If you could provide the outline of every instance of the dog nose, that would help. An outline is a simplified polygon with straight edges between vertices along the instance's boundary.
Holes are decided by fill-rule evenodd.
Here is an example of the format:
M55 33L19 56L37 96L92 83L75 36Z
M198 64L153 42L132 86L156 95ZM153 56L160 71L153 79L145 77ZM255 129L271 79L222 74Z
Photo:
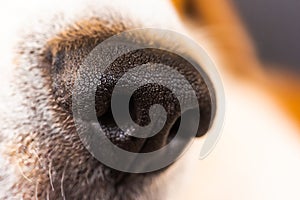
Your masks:
M87 120L87 123L93 124L98 123L112 143L125 150L132 152L151 152L160 149L171 141L177 134L183 115L187 116L192 119L186 120L193 126L197 123L198 127L197 136L202 136L207 132L214 117L215 113L213 106L215 99L214 91L209 79L204 73L200 74L193 65L198 63L196 62L192 64L176 54L164 50L147 48L149 49L141 49L127 53L119 57L108 66L103 73L99 75L97 85L93 85L90 79L83 81L81 87L75 90L80 94L85 94L86 88L98 86L93 98L95 99L95 108L87 108L94 114L96 109L97 121ZM137 89L130 98L129 107L130 116L135 123L142 127L150 123L149 111L150 107L155 104L162 105L167 113L167 118L164 127L154 136L147 138L141 138L132 136L132 127L122 128L118 127L114 118L111 107L111 99L114 88L120 78L129 70L142 65L152 63L166 65L180 73L191 85L196 95L199 106L200 114L200 122L196 121L193 117L198 113L192 108L182 112L176 96L169 89L158 84L151 84L145 85ZM47 61L53 65L51 69L54 95L56 101L67 113L74 114L72 111L74 92L72 86L76 76L74 75L77 69L75 68L81 60L70 61L69 58L81 56L78 51L74 51L72 55L66 56L63 52L59 52L54 56L50 51ZM138 82L151 77L151 74L134 77L129 77L129 81ZM85 112L85 105L83 107L79 106L80 115L79 119L87 114L89 119L89 112ZM91 66L82 65L79 71L85 74L89 71ZM180 88L180 83L176 83L176 78L173 82L184 96L185 91L184 88ZM120 99L127 95L126 89L118 94ZM85 97L86 95L76 97L85 104ZM173 77L167 76L161 76L160 79L173 79ZM87 53L91 51L90 47L82 52ZM191 131L187 125L185 132ZM81 135L81 128L79 127L78 133Z
M198 124L197 136L201 136L206 133L210 126L213 116L212 106L213 96L208 89L208 85L201 76L194 68L191 64L177 56L169 53L155 50L140 50L119 58L110 67L99 79L100 83L97 88L96 95L96 111L99 123L106 136L112 143L125 150L137 153L145 153L155 151L165 146L173 139L177 132L183 116L188 116L190 125L185 127L184 131L192 131L188 129ZM182 113L179 101L175 95L170 89L159 84L152 83L141 86L129 97L126 89L118 92L114 98L124 99L128 98L130 99L128 107L131 119L133 121L141 127L148 125L151 120L149 114L150 107L156 104L160 105L165 109L167 116L165 123L162 129L153 136L146 138L140 138L132 136L131 133L134 131L129 123L121 129L115 121L111 106L112 93L117 82L128 70L142 64L151 62L162 63L171 67L181 72L189 82L195 91L199 107L197 109L192 107ZM200 111L200 121L194 120L192 116L195 116L197 111ZM138 81L146 77L136 77L132 80ZM185 91L183 90L180 92L184 95ZM162 76L161 78L171 78Z

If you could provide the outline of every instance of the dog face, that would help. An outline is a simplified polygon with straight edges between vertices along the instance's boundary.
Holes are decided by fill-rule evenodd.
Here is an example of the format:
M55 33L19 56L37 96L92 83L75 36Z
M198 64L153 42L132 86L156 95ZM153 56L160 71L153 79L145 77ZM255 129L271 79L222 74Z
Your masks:
M63 198L82 199L145 199L158 198L155 182L166 169L150 173L138 174L120 172L107 167L94 158L85 148L77 134L72 113L72 93L77 72L84 59L99 43L112 36L127 30L146 27L152 24L156 27L161 27L168 22L159 25L160 19L148 21L153 13L139 13L140 9L145 11L148 3L135 1L119 10L120 3L101 2L93 2L87 6L79 2L78 5L84 7L68 14L68 9L52 16L53 23L43 22L35 26L39 31L30 31L23 36L23 40L17 44L14 76L19 78L13 84L16 94L13 98L19 97L20 102L14 103L16 110L23 109L20 119L9 120L9 126L4 128L3 136L12 131L14 139L4 138L3 143L8 142L4 155L8 158L8 166L14 166L13 179L9 184L3 198L17 197L28 199L33 197L55 199ZM167 144L177 126L180 115L178 111L178 103L169 91L155 85L143 88L132 96L132 113L140 124L147 123L147 109L153 104L162 104L167 109L168 117L165 128L156 135L150 139L135 139L128 135L113 122L109 104L111 92L116 81L125 71L137 65L152 63L159 63L167 65L182 71L195 89L201 111L201 122L198 135L202 135L206 133L210 125L212 116L212 106L208 87L201 76L194 71L185 60L171 53L161 50L148 49L133 52L113 62L108 71L104 73L96 93L96 112L100 126L104 129L107 136L114 144L128 151L139 153L151 152L157 150ZM166 12L170 28L181 27L172 10L171 4L156 2L153 12ZM3 177L9 173L6 168ZM73 2L69 2L72 7L76 7Z
M257 61L252 54L251 47L241 35L239 30L227 31L221 28L213 31L204 23L211 23L209 18L203 18L203 25L197 33L182 25L170 1L100 1L57 1L25 3L29 10L17 5L12 5L12 9L19 9L24 18L22 25L26 30L22 34L21 40L16 43L13 55L5 65L4 74L13 74L3 78L4 84L9 82L12 86L7 89L2 86L1 145L1 166L0 181L1 185L0 194L1 199L21 198L26 199L155 199L165 198L170 199L271 199L277 197L295 196L297 191L293 186L285 187L281 184L271 184L276 177L283 182L291 180L300 162L292 156L283 159L285 163L294 164L289 173L282 173L280 167L286 168L271 155L283 153L276 146L288 147L286 140L295 139L293 127L283 117L277 118L281 113L272 102L269 95L265 94L251 79L242 80L237 75L254 74L249 77L258 76L256 70L247 69L237 73L236 66L240 65L242 59L246 60L247 66L258 66ZM86 149L77 135L72 114L72 91L79 66L94 47L110 36L132 29L151 27L169 29L191 36L208 51L218 64L223 77L228 104L228 118L224 130L224 138L210 157L200 163L197 158L203 138L198 138L185 156L171 166L153 173L132 174L110 169L93 157ZM133 99L138 108L147 109L147 104L141 99L145 98L152 103L169 104L169 127L145 144L144 140L134 140L118 130L112 122L108 104L110 93L100 87L96 96L96 109L99 122L106 131L108 137L116 145L131 152L147 152L155 150L166 144L172 137L171 131L179 117L177 110L178 106L170 96L169 92L158 87L145 88L135 95ZM107 73L115 77L121 76L120 71L133 67L128 62L135 64L157 62L172 66L185 66L180 69L187 74L195 74L185 61L169 53L159 51L147 50L134 53L114 64ZM199 136L206 133L210 125L213 114L207 86L203 82L203 77L196 76L194 83L199 89L198 95L206 98L198 100L202 110L207 110L200 116L204 119ZM245 54L237 58L235 47L221 46L232 37L231 32L242 42L238 49ZM297 155L299 148L294 141L284 152L289 155ZM221 7L208 7L204 2L201 8L204 14L215 9L216 14L225 3L220 3ZM103 81L108 89L113 85L115 80L105 77ZM38 16L43 20L30 26L23 25ZM136 113L136 119L145 119L144 113L141 111ZM225 6L224 11L217 14L219 19L230 10ZM279 119L281 123L274 124L271 119ZM3 51L9 56L9 45ZM10 19L12 24L17 24L18 20ZM268 140L269 151L264 147ZM231 18L232 26L238 27ZM15 39L13 35L3 37ZM255 110L266 110L262 114ZM283 136L282 131L291 133ZM158 90L155 96L151 90ZM275 189L276 193L268 194ZM12 95L6 91L14 91ZM257 142L257 138L261 138L261 142ZM222 20L223 25L229 25ZM250 192L257 190L261 193ZM118 140L124 136L125 140ZM253 152L253 145L257 146Z

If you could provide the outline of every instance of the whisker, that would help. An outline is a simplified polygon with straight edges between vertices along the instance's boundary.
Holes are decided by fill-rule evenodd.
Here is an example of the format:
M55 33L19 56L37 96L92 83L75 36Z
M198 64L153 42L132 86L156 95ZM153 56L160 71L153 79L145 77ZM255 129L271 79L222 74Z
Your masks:
M66 200L65 196L64 191L63 185L64 179L66 168L68 164L67 162L64 168L64 170L62 174L61 183L61 194L64 200Z
M32 150L34 154L37 158L39 163L42 168L45 168L41 161L41 160L38 154L37 153L36 149L32 149Z
M35 199L38 200L38 181L36 181L35 194Z
M49 187L47 190L47 200L50 200L49 191Z
M21 172L21 174L27 181L32 182L32 180L23 173L23 171L20 166L19 163L17 164L20 174Z
M48 169L50 183L52 190L53 191L54 191L54 187L52 177L51 169L52 165L52 160L49 165L49 171Z

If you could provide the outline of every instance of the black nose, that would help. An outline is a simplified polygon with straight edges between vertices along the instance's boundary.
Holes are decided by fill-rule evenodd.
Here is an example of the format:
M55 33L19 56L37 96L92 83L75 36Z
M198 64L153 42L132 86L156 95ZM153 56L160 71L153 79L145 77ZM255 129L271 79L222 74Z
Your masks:
M197 136L201 136L205 134L209 128L214 116L214 112L213 105L215 101L215 97L213 89L208 77L204 73L200 74L191 63L178 55L164 50L147 48L133 51L117 58L99 77L95 99L95 107L99 124L105 132L106 136L116 145L128 151L135 152L149 152L154 151L162 147L172 140L176 134L182 118L179 103L176 96L167 88L156 84L149 84L141 87L131 96L130 101L129 110L132 120L137 124L141 126L147 125L150 121L149 114L149 108L154 104L159 104L163 106L167 112L167 120L162 130L152 137L145 139L130 136L131 128L121 130L116 124L111 111L111 96L115 86L118 81L128 70L144 64L149 64L153 63L166 65L176 70L187 79L196 94L199 106L200 114L200 123L193 118L193 107L189 110L184 111L183 115L186 114L191 118L189 122L191 126L198 122L198 129ZM76 77L75 75L79 67L78 63L83 62L84 55L88 54L93 47L89 47L85 50L79 51L72 51L67 54L63 51L59 51L56 56L50 51L45 63L50 62L52 67L49 68L52 75L53 90L56 103L62 107L66 112L72 114L72 97L73 87ZM147 76L133 77L128 81L139 81ZM83 91L91 84L89 79L81 87ZM121 99L123 95L128 95L127 91L125 90L118 94ZM81 69L81 72L90 71L88 67L87 69ZM185 94L183 87L180 93ZM162 74L161 79L173 77L164 77ZM84 109L80 114L85 115ZM84 94L81 98L85 101ZM96 112L93 108L92 113ZM177 84L174 78L174 84ZM179 89L181 85L177 85ZM187 128L186 132L190 131ZM198 63L194 62L194 65Z
M112 113L111 104L112 91L117 82L128 70L140 65L150 63L160 63L172 67L182 74L189 82L194 90L197 97L200 114L200 121L194 120L192 116L197 109L191 108L183 112L183 115L187 114L190 118L191 127L198 124L198 129L197 136L201 136L206 133L210 126L214 114L212 107L214 95L210 93L208 88L207 77L202 77L196 69L188 62L177 55L162 50L152 49L145 49L132 52L118 58L100 78L100 83L97 88L96 97L96 110L99 124L111 142L123 149L132 152L152 152L161 148L173 139L177 132L181 121L182 114L179 102L174 93L168 88L162 85L156 84L146 84L136 90L130 98L128 107L131 119L137 124L142 127L148 125L151 120L149 116L149 110L152 105L157 104L163 106L167 114L167 119L162 129L154 136L146 138L139 138L129 135L133 131L129 125L125 130L120 129L116 123ZM125 89L113 97L123 99L127 95L129 95ZM138 81L146 77L136 77L129 81ZM187 125L184 131L190 131ZM183 96L186 91L183 90L181 92ZM163 75L161 78L170 78ZM173 84L178 84L175 79Z

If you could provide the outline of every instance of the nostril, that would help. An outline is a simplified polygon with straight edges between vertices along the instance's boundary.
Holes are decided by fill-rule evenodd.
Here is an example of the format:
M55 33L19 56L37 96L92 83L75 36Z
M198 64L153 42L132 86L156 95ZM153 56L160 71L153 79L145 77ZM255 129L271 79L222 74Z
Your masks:
M135 130L131 127L129 122L126 129L121 130L116 123L110 106L107 108L105 108L106 112L98 116L98 121L101 127L104 131L111 142L123 149L132 152L151 152L159 149L164 146L167 142L169 135L171 127L180 116L180 109L178 100L175 97L170 90L160 85L154 84L149 84L143 86L136 90L130 98L128 107L131 119L135 123L142 127L148 125L151 121L149 115L149 111L152 105L157 104L162 105L165 109L167 113L167 121L163 129L154 136L150 137L146 139L134 137L129 135ZM125 90L121 93L116 95L112 98L124 99L127 95ZM123 118L123 122L130 121L124 117L127 116L118 116L119 118ZM96 97L96 104L100 104L104 101L97 101ZM100 105L98 107L103 111ZM174 130L174 135L176 134ZM176 123L180 123L179 121Z
M132 130L129 126L126 130L121 130L118 126L115 121L110 107L109 106L106 113L98 117L98 121L101 128L104 132L106 137L115 145L123 149L131 152L138 153L143 145L143 144L145 140L141 138L139 138L133 137L129 135Z
M167 143L169 143L176 135L179 129L182 117L187 119L188 124L184 124L186 125L181 127L181 128L184 133L188 133L192 131L193 131L191 127L198 127L197 134L197 136L199 136L203 135L203 132L201 130L201 126L199 122L200 121L195 120L195 117L193 116L196 116L198 111L197 109L190 109L186 111L181 115L180 115L172 126L169 132L167 139ZM185 135L179 137L179 139L186 139L185 136Z
M176 134L178 131L180 125L181 119L181 117L179 117L175 122L171 128L168 135L167 140L167 145L176 135Z

